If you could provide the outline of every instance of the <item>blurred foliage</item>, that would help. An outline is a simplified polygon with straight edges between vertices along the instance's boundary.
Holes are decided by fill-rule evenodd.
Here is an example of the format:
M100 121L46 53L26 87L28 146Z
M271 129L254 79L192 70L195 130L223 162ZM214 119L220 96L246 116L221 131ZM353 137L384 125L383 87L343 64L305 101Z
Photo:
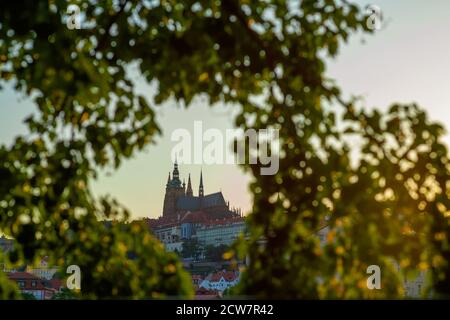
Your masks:
M51 299L54 300L71 300L75 299L76 296L74 295L72 291L66 288L62 288L61 291L53 295Z
M25 292L23 293L21 293L22 299L27 300L36 300L36 298L33 294Z
M188 279L175 256L168 253L138 225L125 225L128 215L112 200L95 201L88 186L100 168L117 166L150 143L160 131L155 121L153 106L172 98L189 106L196 95L206 96L211 104L222 102L233 104L240 110L235 126L254 129L273 128L281 130L280 172L272 176L260 176L260 165L243 165L254 177L251 187L254 199L253 211L249 218L251 235L248 242L242 241L237 254L248 255L250 263L238 288L240 293L258 297L293 298L320 298L397 297L402 295L402 276L393 263L398 263L404 271L431 270L433 292L437 295L448 295L450 278L448 152L441 140L444 130L415 105L395 105L386 113L365 110L357 99L345 100L336 84L325 76L325 60L336 56L341 45L354 33L366 32L366 18L359 7L340 0L268 1L182 1L86 1L28 1L0 3L0 79L14 83L16 91L34 97L38 112L26 120L31 134L17 137L11 147L0 147L0 229L17 240L19 246L8 258L13 263L28 262L47 254L61 265L78 264L83 272L82 295L91 298L120 296L139 297L193 294ZM157 81L158 89L153 102L138 94L125 69L134 61L148 82ZM366 290L366 266L377 263L382 269L382 290ZM81 30L69 30L66 25L67 5L75 2L83 13ZM320 246L316 233L325 222L331 231L324 246ZM119 220L106 225L99 219ZM5 292L6 281L1 281L0 292Z
M208 245L204 247L204 251L205 259L208 261L223 261L224 259L224 254L226 254L230 249L229 245L221 244L217 246L209 245Z
M4 300L19 299L21 298L21 296L17 289L15 282L13 282L9 281L6 274L0 271L0 300Z

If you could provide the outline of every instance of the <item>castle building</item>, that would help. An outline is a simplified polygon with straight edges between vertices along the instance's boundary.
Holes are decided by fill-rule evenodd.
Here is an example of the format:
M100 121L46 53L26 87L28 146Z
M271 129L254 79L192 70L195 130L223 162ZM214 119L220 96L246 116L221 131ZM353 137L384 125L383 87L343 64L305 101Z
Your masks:
M146 219L148 225L157 238L165 245L167 250L172 251L176 250L180 251L182 246L182 242L194 237L201 241L210 244L211 240L217 241L216 245L230 243L232 238L236 239L244 224L240 210L231 208L221 192L217 192L206 195L204 191L203 174L201 171L197 196L194 195L190 173L188 176L187 184L181 180L177 161L175 161L173 171L169 174L166 186L162 215L157 219ZM201 229L204 235L198 239L197 232ZM218 241L220 237L224 241Z
M184 217L186 213L201 211L207 214L210 219L221 219L234 216L239 215L237 210L230 210L229 205L225 200L222 192L217 192L205 195L204 193L203 176L202 171L200 174L200 179L198 192L198 196L193 196L191 177L189 173L187 187L184 181L182 183L180 178L178 166L177 162L175 161L172 177L169 173L164 200L163 211L163 218L170 218L179 220L180 218Z

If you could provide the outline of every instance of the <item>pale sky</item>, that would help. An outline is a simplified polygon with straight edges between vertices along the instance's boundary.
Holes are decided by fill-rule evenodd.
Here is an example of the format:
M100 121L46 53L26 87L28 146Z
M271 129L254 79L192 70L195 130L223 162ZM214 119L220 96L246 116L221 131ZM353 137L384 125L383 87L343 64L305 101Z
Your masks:
M361 35L352 36L350 43L340 51L337 59L328 62L328 76L335 79L345 94L362 95L365 99L367 107L385 109L393 102L407 103L414 102L428 110L432 119L440 121L450 129L450 0L385 0L383 1L356 1L361 4L376 4L381 8L388 23L383 29L370 36L364 36L365 44L361 42ZM95 194L100 195L109 194L115 197L132 212L133 217L156 217L161 214L167 173L173 169L170 160L170 150L175 144L169 140L171 132L177 128L185 128L192 131L194 120L202 120L205 127L223 129L232 128L232 117L230 109L223 106L212 109L199 99L189 109L185 110L171 102L157 108L157 114L163 133L157 145L150 146L143 152L136 154L133 159L124 162L121 167L110 176L103 174L92 185ZM202 165L203 175L206 194L221 190L232 206L240 207L247 212L251 209L251 196L247 186L250 178L245 176L236 165ZM26 132L22 121L33 109L32 103L7 88L0 92L0 143L10 144L16 134ZM190 171L195 195L197 193L200 170L200 165L180 165L180 174L183 179ZM140 79L136 79L139 90L150 97L153 89Z

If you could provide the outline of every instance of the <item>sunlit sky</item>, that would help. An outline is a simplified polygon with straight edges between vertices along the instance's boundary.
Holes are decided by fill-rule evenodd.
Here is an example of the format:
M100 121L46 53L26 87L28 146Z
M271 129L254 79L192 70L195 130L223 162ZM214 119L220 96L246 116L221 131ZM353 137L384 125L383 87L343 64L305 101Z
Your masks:
M382 29L371 36L365 36L363 44L361 35L354 35L348 44L342 48L337 59L328 62L328 76L335 79L346 95L359 95L364 96L367 108L377 107L384 110L393 102L415 102L429 111L431 118L440 121L450 128L450 20L448 16L450 12L450 0L385 0L383 1L356 1L363 5L371 3L380 7L387 22ZM97 181L93 182L92 187L96 195L111 194L132 212L133 217L158 217L161 213L168 172L172 170L170 152L175 143L170 140L171 132L178 128L185 128L192 132L194 120L202 120L205 128L217 128L223 131L227 128L232 128L233 118L230 108L223 106L211 108L204 102L198 99L187 111L171 101L157 108L157 116L163 132L156 145L150 146L127 161L116 171L109 175L102 173ZM251 211L251 195L247 188L250 178L242 173L241 169L234 165L180 165L181 178L187 178L187 173L191 173L194 191L197 195L200 171L202 168L206 194L221 190L231 206L240 207L245 212ZM0 143L11 144L15 136L27 132L22 121L34 108L31 101L15 93L12 89L5 87L0 93ZM154 92L154 88L137 77L136 81L140 92L150 97Z

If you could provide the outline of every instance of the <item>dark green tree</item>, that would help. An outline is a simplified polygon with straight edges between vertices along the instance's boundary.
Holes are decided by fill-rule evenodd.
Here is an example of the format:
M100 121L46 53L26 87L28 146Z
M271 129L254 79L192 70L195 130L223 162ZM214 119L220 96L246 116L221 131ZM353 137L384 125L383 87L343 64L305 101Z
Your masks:
M27 300L36 300L36 298L33 294L29 293L24 292L26 293L21 293L22 299Z
M192 239L185 240L182 245L181 257L186 258L193 258L196 260L200 258L202 254L203 250L203 246L200 244L196 238L192 238Z
M11 281L9 281L5 273L1 272L0 273L0 299L2 300L21 299L22 297L15 283Z
M53 295L51 299L54 300L72 300L76 298L72 291L66 288L63 288L61 291Z
M223 257L224 253L230 250L230 247L226 245L222 244L221 245L215 246L211 245L205 246L204 251L205 259L211 261L223 261L224 259Z

